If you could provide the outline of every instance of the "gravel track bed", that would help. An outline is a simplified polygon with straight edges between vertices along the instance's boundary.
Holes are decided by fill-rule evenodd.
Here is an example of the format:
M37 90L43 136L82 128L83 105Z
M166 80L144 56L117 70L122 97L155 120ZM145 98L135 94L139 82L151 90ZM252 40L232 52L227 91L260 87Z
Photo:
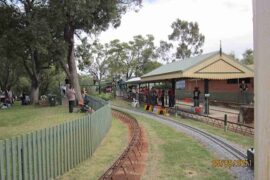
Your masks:
M112 105L113 108L122 111L135 114L144 116L148 118L150 118L163 124L173 128L178 131L183 133L197 140L205 147L211 152L215 154L220 159L237 160L237 158L233 156L233 155L223 148L217 144L213 143L210 139L182 125L177 123L171 118L143 112L139 111L135 109L129 109L121 107L114 106ZM253 180L254 178L254 172L248 167L233 167L229 169L229 170L231 174L237 178L235 179L246 180ZM228 141L218 136L211 134L213 136L229 144L238 150L245 154L246 154L246 150L240 147L241 146L236 144ZM196 128L197 129L203 131L202 129ZM206 133L209 134L211 133Z

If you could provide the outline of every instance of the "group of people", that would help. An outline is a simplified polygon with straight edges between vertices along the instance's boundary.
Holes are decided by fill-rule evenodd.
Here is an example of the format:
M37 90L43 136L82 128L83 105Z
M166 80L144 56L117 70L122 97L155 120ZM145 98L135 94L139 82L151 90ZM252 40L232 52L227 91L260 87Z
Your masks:
M241 81L241 84L239 85L242 101L242 103L247 104L248 102L248 87L246 83L244 82L246 81ZM194 107L199 107L200 101L200 93L201 93L199 89L199 87L195 87L193 93Z
M168 96L169 102L169 107L173 107L175 103L175 94L173 89L170 89L166 91L164 89L158 88L154 88L154 87L150 90L146 87L134 88L136 87L130 87L129 93L128 97L137 99L138 100L143 101L154 106L159 105L163 107L165 106L165 97Z
M10 88L5 90L4 91L0 90L0 94L1 100L0 104L1 108L7 108L11 107L14 102L14 97L12 92Z

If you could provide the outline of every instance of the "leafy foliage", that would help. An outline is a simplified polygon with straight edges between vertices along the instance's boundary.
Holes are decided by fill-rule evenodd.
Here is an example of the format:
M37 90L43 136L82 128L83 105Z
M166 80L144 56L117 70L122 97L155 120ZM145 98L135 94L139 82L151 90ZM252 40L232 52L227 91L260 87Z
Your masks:
M247 49L243 54L242 64L243 63L247 65L254 64L254 59L253 50L251 49Z
M173 49L173 44L162 40L161 42L160 40L160 44L157 50L157 54L163 61L168 63L171 62L171 61L173 57L172 52L171 54L172 47Z
M170 40L178 42L178 45L176 53L176 57L182 59L188 58L188 57L196 55L199 55L204 51L200 48L204 45L205 36L200 33L199 30L199 26L197 22L190 22L178 19L172 23L171 27L174 31L168 36L169 40Z

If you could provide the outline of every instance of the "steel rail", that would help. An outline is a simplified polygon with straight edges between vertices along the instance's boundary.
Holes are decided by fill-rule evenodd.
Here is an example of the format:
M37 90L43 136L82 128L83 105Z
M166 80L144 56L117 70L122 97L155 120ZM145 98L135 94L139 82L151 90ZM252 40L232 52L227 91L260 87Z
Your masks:
M114 175L121 169L123 170L125 176L127 176L128 170L128 169L124 167L128 164L124 164L127 162L131 163L129 165L129 167L130 165L135 173L135 169L134 166L135 162L132 162L131 157L132 154L138 161L138 156L142 156L141 155L140 151L142 147L142 142L141 130L139 126L138 121L133 117L125 112L114 109L112 114L123 121L127 122L130 129L131 138L128 145L120 156L113 164L98 180L102 180L113 179Z
M176 125L186 128L203 136L209 140L216 144L239 160L246 160L247 158L247 156L239 150L232 146L226 142L208 133L201 130L188 125L165 117L159 116L155 114L151 113L148 113L132 109L133 110L127 109L130 111L134 111L140 113L149 115L155 117L157 117L165 121L168 121L175 124ZM123 111L124 108L121 107Z

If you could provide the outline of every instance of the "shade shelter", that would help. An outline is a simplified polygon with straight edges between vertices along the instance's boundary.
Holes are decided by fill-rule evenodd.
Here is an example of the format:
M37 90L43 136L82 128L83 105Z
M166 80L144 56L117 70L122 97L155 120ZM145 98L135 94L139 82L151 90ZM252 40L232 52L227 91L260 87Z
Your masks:
M210 91L210 100L220 100L230 102L241 102L239 94L240 92L239 88L239 84L242 81L248 81L248 95L249 99L253 99L253 84L254 72L250 67L246 66L235 60L231 57L220 51L213 52L186 59L173 62L162 66L146 74L141 77L141 82L171 81L173 85L172 86L175 90L175 94L176 98L192 98L193 95L192 92L195 86L199 87L204 93L208 95ZM176 84L181 84L181 88L174 85Z
M149 81L154 81L170 79L189 78L211 79L218 80L222 80L242 78L254 78L254 73L252 69L246 66L235 60L231 57L225 54L218 51L209 53L198 56L177 61L162 66L146 74L141 77L142 82Z

